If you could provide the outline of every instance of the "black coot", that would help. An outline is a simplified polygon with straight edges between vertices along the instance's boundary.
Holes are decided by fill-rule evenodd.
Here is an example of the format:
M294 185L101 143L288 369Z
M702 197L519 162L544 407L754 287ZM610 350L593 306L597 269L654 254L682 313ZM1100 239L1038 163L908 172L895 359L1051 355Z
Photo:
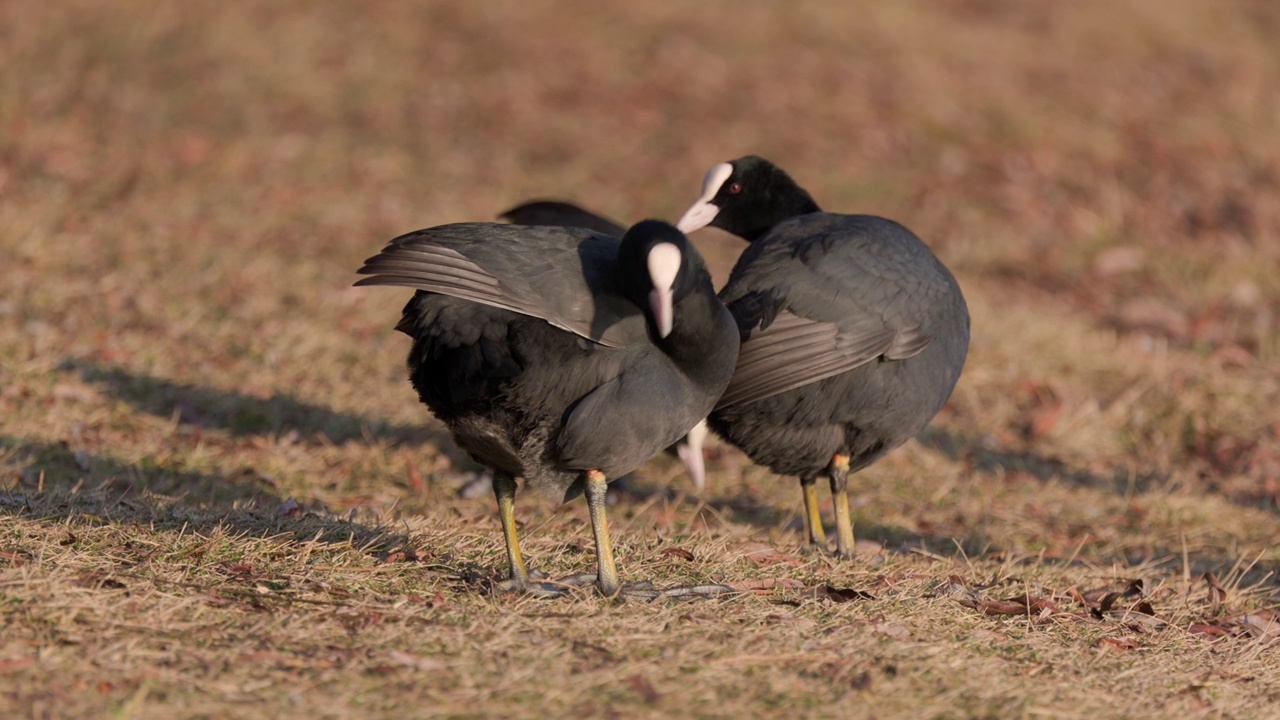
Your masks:
M597 586L605 596L619 591L605 514L606 479L627 473L683 435L709 411L730 380L737 355L738 334L731 316L717 298L702 260L683 234L665 222L645 221L633 226L621 240L581 229L466 223L433 228L400 236L358 270L368 276L357 285L397 285L419 289L405 307L398 329L414 338L409 360L410 378L422 401L449 427L458 445L492 470L510 566L510 587L534 590L520 552L513 512L517 476L533 487L566 500L586 491L598 558Z
M825 546L815 487L817 475L828 475L834 499L838 553L852 555L853 535L846 488L848 474L867 466L919 433L945 403L959 378L969 343L969 314L955 278L911 231L892 221L874 216L825 213L785 172L762 158L750 156L712 167L704 181L702 195L677 224L686 234L710 224L750 241L720 295L738 322L743 344L732 382L708 419L712 429L757 462L781 474L800 477L810 543Z
M513 224L533 226L578 227L589 229L613 237L622 237L627 229L621 224L568 202L549 200L536 200L523 203L501 213L498 217Z
M499 218L518 225L535 225L565 227L582 227L614 237L622 237L626 230L621 224L569 202L550 200L535 200L520 204L500 214ZM704 491L706 478L704 454L701 449L707 432L705 419L693 427L687 435L668 448L667 452L679 458L693 481L698 495Z

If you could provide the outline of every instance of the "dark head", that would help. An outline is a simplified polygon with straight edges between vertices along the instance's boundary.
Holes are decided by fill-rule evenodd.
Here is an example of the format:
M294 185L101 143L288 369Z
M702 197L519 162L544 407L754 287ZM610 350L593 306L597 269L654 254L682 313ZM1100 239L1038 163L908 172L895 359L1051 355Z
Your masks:
M647 308L646 314L659 338L664 338L671 333L675 320L674 308L679 301L702 286L710 291L711 285L709 275L703 266L701 259L684 234L668 223L655 220L644 220L632 226L623 237L618 257L623 294L642 308Z
M682 232L689 233L708 225L721 229L753 242L786 218L821 211L810 195L782 170L767 160L753 155L713 166L705 176L701 195L676 225Z

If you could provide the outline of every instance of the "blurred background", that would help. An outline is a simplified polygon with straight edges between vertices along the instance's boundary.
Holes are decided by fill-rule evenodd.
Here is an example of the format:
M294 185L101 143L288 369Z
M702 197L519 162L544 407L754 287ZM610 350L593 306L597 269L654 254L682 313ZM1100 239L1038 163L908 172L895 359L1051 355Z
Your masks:
M1102 0L1067 3L966 0L802 3L650 1L607 6L585 2L94 2L0 4L0 399L9 447L75 448L120 466L194 471L226 481L250 466L276 494L324 498L333 507L397 502L405 493L405 458L385 451L431 425L403 378L407 339L393 332L403 298L395 292L350 288L356 266L392 236L423 226L487 218L530 197L568 198L622 220L679 217L711 164L755 152L787 168L826 210L881 214L911 226L957 274L973 309L974 345L960 387L925 442L940 453L899 452L874 479L928 489L935 503L993 471L1001 480L1076 477L1082 484L1215 494L1236 505L1274 506L1280 463L1277 331L1280 301L1280 6L1266 0ZM974 521L895 501L876 510L907 524L965 536ZM711 229L694 236L722 278L742 245ZM453 468L448 442L437 438L406 450L425 475ZM765 482L732 453L718 460L723 482Z
M1280 561L1280 4L1272 0L844 0L840 2L500 0L0 1L0 586L0 715L158 717L243 715L250 702L272 717L528 714L533 702L563 717L759 714L760 707L881 717L1266 717L1276 703L1274 580ZM609 515L623 577L666 585L723 580L762 590L710 606L613 604L591 596L546 605L478 590L505 562L491 496L459 497L477 470L422 408L405 378L409 339L393 330L409 290L351 287L359 263L402 232L454 221L485 220L528 198L567 198L623 221L682 214L710 166L751 152L776 161L831 211L881 214L912 227L956 274L971 309L974 340L953 398L923 435L850 479L859 555L848 563L796 552L804 537L796 487L717 444L702 498L669 457L647 463ZM554 578L589 568L591 543L584 502L555 505L528 493L517 509L526 556ZM693 235L722 282L742 242L708 229ZM1022 597L1003 618L972 599Z

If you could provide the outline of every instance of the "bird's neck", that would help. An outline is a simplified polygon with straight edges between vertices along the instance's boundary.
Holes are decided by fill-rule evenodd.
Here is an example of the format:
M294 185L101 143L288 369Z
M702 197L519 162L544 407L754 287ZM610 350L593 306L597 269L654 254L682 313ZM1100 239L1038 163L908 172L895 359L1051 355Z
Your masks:
M786 188L786 193L777 193L772 201L759 203L756 210L743 218L738 227L724 228L749 242L754 242L769 232L778 224L792 217L821 211L818 205L807 192L797 186Z
M671 333L659 341L659 346L675 363L691 375L696 375L699 368L714 366L716 356L722 353L733 352L734 348L725 347L723 340L723 323L733 326L732 317L715 296L709 293L694 292L685 297L677 304Z

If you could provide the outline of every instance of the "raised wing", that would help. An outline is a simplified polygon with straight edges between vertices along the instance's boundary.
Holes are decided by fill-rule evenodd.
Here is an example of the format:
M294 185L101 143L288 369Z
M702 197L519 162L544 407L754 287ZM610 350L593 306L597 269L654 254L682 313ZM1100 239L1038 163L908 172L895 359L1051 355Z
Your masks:
M645 337L646 330L640 309L613 291L618 240L580 228L528 227L490 223L460 223L417 231L396 238L356 272L371 276L356 282L356 286L387 285L408 287L448 295L542 319L554 326L607 346L619 347Z

